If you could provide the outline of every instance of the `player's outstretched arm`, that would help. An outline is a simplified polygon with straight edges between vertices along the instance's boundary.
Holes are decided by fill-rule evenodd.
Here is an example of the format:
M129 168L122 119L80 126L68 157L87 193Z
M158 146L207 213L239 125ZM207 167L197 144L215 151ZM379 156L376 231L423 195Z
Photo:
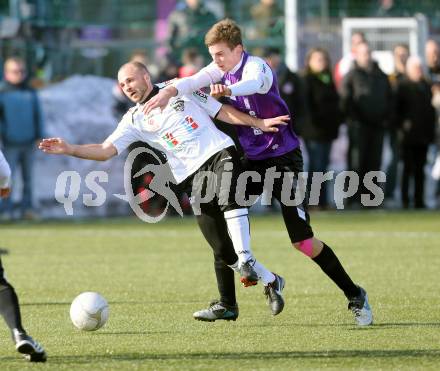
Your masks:
M74 145L67 142L61 138L48 138L41 141L39 145L39 149L48 154L56 154L67 155L79 158L100 161L104 161L116 155L117 153L116 147L110 142L105 142L101 144Z
M278 132L279 129L275 126L282 125L287 125L290 118L288 115L280 116L272 118L266 119L262 119L251 116L240 111L229 105L223 105L218 114L217 117L220 120L230 124L237 125L256 127L260 129L265 132Z
M167 105L170 98L176 96L176 95L181 96L186 94L190 94L195 91L209 85L220 81L222 74L215 64L211 62L211 64L203 68L194 75L176 80L173 84L168 86L160 91L159 93L144 104L143 108L143 112L147 114L157 107L162 109Z
M11 190L10 189L10 184L11 170L8 163L3 155L2 151L0 149L0 198L5 198L9 196Z

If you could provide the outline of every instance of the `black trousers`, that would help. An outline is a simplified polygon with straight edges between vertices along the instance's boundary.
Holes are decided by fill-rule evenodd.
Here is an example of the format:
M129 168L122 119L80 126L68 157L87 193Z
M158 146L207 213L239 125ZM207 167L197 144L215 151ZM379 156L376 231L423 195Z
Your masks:
M383 143L385 131L381 126L372 126L358 122L354 122L349 125L348 131L349 135L349 145L348 170L352 171L356 171L359 177L359 188L357 193L352 197L351 202L360 203L361 198L361 194L370 194L371 192L365 188L363 181L366 173L373 171L380 171L381 167Z
M403 206L408 208L411 198L414 200L414 206L417 208L421 208L425 207L424 198L424 190L425 178L424 169L426 162L428 147L427 145L403 145L402 149L403 165L403 170L401 186L401 194ZM410 181L414 181L414 196L410 197L409 192L409 187Z

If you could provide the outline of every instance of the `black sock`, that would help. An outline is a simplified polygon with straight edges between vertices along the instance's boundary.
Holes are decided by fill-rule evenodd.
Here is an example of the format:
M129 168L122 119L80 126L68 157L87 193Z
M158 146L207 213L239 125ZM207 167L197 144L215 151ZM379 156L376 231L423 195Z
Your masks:
M17 329L21 332L25 332L22 326L18 299L14 289L8 282L4 280L0 280L0 314L4 319L8 327L12 330Z
M331 248L324 243L324 246L320 254L313 259L327 275L344 293L347 298L358 296L360 292L359 288L353 282L342 266L339 260Z
M235 285L234 276L234 271L222 261L218 260L214 260L214 264L218 288L220 295L220 301L225 304L233 306L236 305Z

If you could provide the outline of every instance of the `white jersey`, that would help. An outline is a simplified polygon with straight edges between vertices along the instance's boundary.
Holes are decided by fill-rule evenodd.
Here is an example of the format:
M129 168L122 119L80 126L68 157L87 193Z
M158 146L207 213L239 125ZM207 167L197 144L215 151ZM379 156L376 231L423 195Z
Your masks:
M203 163L216 153L223 149L234 145L232 139L216 128L210 117L215 117L223 105L202 91L196 91L191 94L172 98L162 112L158 107L146 116L141 111L142 105L138 104L132 108L124 115L117 128L106 140L115 146L119 155L123 151L133 142L144 141L165 154L176 182L181 182L200 168Z
M251 95L256 93L261 94L266 94L271 88L273 81L273 75L271 69L264 60L258 57L249 55L244 67L241 81L228 86L233 96L240 96ZM178 91L177 96L188 94L198 89L220 82L224 74L213 61L212 63L202 69L194 75L178 80L172 84ZM243 55L240 61L229 73L235 73L240 67L243 60Z
M10 184L10 180L11 172L9 165L4 156L1 150L0 153L0 189L7 188L8 188Z

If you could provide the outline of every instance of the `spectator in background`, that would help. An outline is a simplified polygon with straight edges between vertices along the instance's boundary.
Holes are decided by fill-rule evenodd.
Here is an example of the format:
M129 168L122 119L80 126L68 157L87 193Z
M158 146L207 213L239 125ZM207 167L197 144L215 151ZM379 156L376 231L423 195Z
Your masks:
M393 52L394 68L394 72L389 76L390 82L395 89L397 84L397 83L406 77L406 64L409 57L409 49L408 45L404 44L399 44L394 47Z
M397 137L397 126L395 120L392 121L387 129L387 133L389 138L389 142L391 153L391 159L386 171L387 177L387 181L385 185L385 200L392 204L397 182L397 175L399 159L400 159L398 138ZM390 84L394 92L396 92L398 84L402 82L406 77L406 65L409 55L409 47L405 44L398 44L393 48L394 72L389 77Z
M300 76L289 69L287 65L283 62L280 50L277 48L267 48L264 52L264 58L266 62L271 68L277 76L279 92L282 98L286 103L293 118L291 122L294 126L294 130L298 133L304 121L306 113L305 108L305 100L304 93Z
M152 63L146 51L142 49L135 49L131 54L129 61L132 62L137 62L141 63L146 66L149 72L152 79L152 81L156 81L159 73L159 69L157 65L154 63Z
M182 57L182 61L183 65L179 68L178 77L181 78L191 76L198 72L204 65L204 61L202 56L196 48L188 48L183 51Z
M177 78L179 73L179 66L174 60L174 59L168 56L167 59L166 63L162 70L160 72L157 81L162 82L168 81Z
M361 194L370 194L363 184L364 175L370 171L380 171L381 167L383 141L385 129L392 117L393 107L392 91L388 78L380 69L377 63L372 60L370 49L368 43L362 43L357 46L354 65L343 81L341 96L341 106L347 118L349 139L349 150L348 159L349 169L358 172L360 183L359 190L353 200L359 202Z
M428 76L432 84L440 85L440 48L438 44L435 40L428 40L425 46L425 54L426 62L428 69Z
M379 17L399 17L410 16L410 13L405 9L404 5L398 6L394 0L379 0L379 8L375 10L374 15L374 16Z
M425 46L425 56L426 62L428 69L428 82L430 82L433 96L433 104L436 110L437 115L436 130L436 142L437 148L433 148L434 156L432 157L437 157L436 163L440 165L440 48L438 43L434 40L428 40ZM440 181L437 185L436 196L440 197Z
M169 16L168 21L168 38L169 54L175 61L179 60L184 49L191 47L196 48L207 61L209 56L204 45L204 36L213 24L217 22L216 16L206 8L201 0L185 0L185 4L182 8L178 6Z
M308 118L301 131L309 157L307 195L309 196L313 172L326 172L330 161L330 153L333 140L337 138L339 127L343 120L339 105L339 96L332 78L330 57L327 51L321 48L312 48L307 54L305 63L304 80ZM325 182L320 193L318 205L322 208L329 208L329 202L327 197L328 182Z
M360 32L354 32L351 37L351 47L349 55L344 55L341 59L336 65L334 71L334 81L338 90L341 88L343 77L348 73L351 68L353 64L357 46L362 43L366 43L366 39L364 33Z
M401 194L403 207L407 209L410 205L409 188L409 181L414 180L414 208L425 208L424 197L424 182L425 178L424 169L427 159L428 145L433 142L434 138L435 124L435 110L431 103L432 99L431 87L424 77L422 63L418 57L410 57L407 62L406 68L407 78L398 83L396 99L396 111L400 134L401 150L404 165L401 186Z
M289 69L282 59L281 52L278 48L269 47L264 50L263 55L265 60L277 77L279 93L281 97L287 105L291 116L290 124L292 125L295 132L298 134L304 120L305 112L305 101L304 94L300 77L295 73ZM276 209L276 203L272 203L268 208ZM236 134L232 137L235 141ZM231 136L229 132L227 134Z
M4 66L4 80L0 87L0 131L4 154L11 167L12 175L16 172L19 166L21 170L23 186L22 193L18 206L21 218L32 219L36 218L33 202L33 191L34 187L33 180L34 144L43 137L43 121L41 107L36 91L29 86L27 78L25 63L21 58L11 57L6 60ZM5 200L2 209L5 218L11 218L15 217L13 204L10 198Z
M282 35L284 24L283 20L284 14L284 10L278 7L276 0L260 0L259 3L251 7L250 12L253 22L253 27L250 36L253 39L259 39Z

